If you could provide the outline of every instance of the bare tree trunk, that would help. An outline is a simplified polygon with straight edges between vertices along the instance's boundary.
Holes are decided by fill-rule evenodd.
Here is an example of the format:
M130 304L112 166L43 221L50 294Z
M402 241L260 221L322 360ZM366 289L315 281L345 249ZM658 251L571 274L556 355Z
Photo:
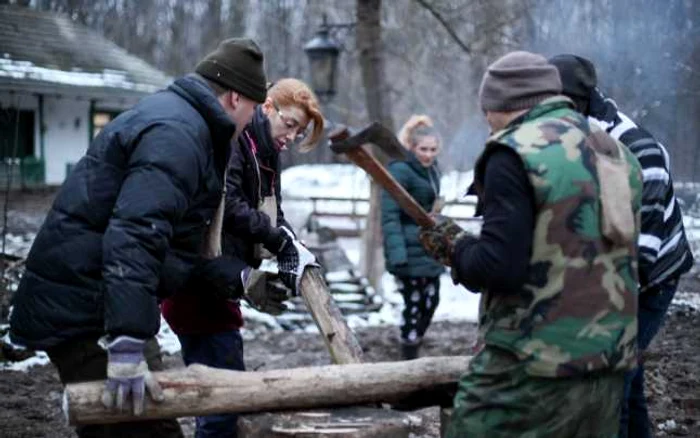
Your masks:
M357 31L357 44L364 88L367 111L370 121L378 121L388 128L393 131L394 129L385 77L384 59L381 29L381 0L357 0L356 7ZM371 183L370 202L365 232L363 238L363 256L361 262L361 268L371 284L377 289L381 289L381 278L384 268L382 257L381 221L380 200L381 189L377 184ZM372 148L372 152L381 162L386 162L386 157L376 148Z

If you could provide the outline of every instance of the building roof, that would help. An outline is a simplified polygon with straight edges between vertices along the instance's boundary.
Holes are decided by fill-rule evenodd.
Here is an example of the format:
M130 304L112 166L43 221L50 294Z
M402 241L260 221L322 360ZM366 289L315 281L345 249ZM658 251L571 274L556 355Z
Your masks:
M38 92L78 91L90 95L140 96L163 88L171 79L164 73L123 49L96 32L62 15L19 6L5 5L0 7L0 89L16 89Z

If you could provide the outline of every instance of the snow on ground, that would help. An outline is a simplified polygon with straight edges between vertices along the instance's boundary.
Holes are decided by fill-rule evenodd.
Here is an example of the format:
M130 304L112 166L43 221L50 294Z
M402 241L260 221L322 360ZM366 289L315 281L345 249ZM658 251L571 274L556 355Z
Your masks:
M348 164L310 164L290 167L282 172L281 180L283 185L282 192L283 197L297 198L326 197L356 199L368 199L370 190L369 178L365 171L354 165ZM462 172L452 171L443 174L441 180L441 192L446 201L458 200L463 198L467 189L473 180L473 171Z
M7 233L5 237L5 253L22 258L26 258L32 243L36 235L35 233L17 234Z
M441 275L440 288L440 302L434 316L434 320L446 320L455 321L460 320L472 322L476 322L478 317L479 299L480 295L469 291L464 287L453 284L449 272ZM390 274L385 272L382 278L382 287L385 299L385 304L378 314L370 317L373 323L368 325L399 325L403 306L403 297L398 293L394 277ZM342 238L338 240L355 266L359 266L361 244L360 239ZM349 323L352 327L353 320L349 318Z
M10 370L11 371L26 371L33 366L49 364L50 360L45 352L37 352L37 354L24 360L15 362L0 362L0 371ZM3 344L11 346L17 349L23 349L23 347L12 344L9 337L9 325L3 323L0 327L0 332L5 332L5 335L0 340Z
M301 227L311 210L311 202L298 199L311 197L368 198L369 186L367 177L362 170L352 165L333 164L296 166L283 171L283 197L288 197L283 204L287 219L297 228ZM476 322L480 295L468 291L463 287L453 285L448 272L441 276L440 302L434 320L467 321ZM402 297L396 290L394 278L386 272L382 278L382 285L385 303L379 311L364 315L351 315L346 319L351 328L382 325L399 325L403 306ZM245 339L252 339L261 331L282 331L283 327L274 317L257 311L243 303L242 308L247 325L242 332ZM442 180L443 194L447 201L462 200L464 192L473 179L473 172L453 172L445 174ZM30 234L21 236L7 235L6 250L8 254L26 257L34 235ZM171 354L181 350L176 336L163 320L157 338L164 352ZM684 220L689 239L696 253L696 257L700 257L700 218L685 216ZM358 267L360 258L360 238L343 238L338 240L352 262ZM700 309L700 294L679 291L673 304ZM48 362L46 355L42 354L15 364L0 364L0 369L20 369ZM340 202L335 204L331 203L323 207L333 211L346 211L347 206ZM296 330L311 332L317 331L315 324L310 322ZM366 206L357 208L359 213L366 212ZM478 225L469 231L478 232ZM699 275L695 272L688 275Z
M297 228L302 227L312 211L323 212L367 215L369 204L370 180L366 173L356 166L348 164L311 164L294 166L283 171L281 177L282 185L283 207L286 219ZM463 172L452 171L444 173L441 179L441 194L446 202L459 202L459 205L446 205L442 212L450 217L461 218L470 218L474 215L475 197L465 195L467 189L473 180L473 171ZM337 229L364 229L364 217L356 220L346 217L323 217L321 225ZM312 198L331 198L331 200L312 200ZM461 225L472 226L472 224L460 221Z

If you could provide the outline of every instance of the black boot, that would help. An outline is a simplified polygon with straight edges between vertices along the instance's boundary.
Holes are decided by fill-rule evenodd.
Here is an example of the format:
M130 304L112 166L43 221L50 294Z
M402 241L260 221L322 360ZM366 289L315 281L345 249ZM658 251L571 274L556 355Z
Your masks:
M408 343L410 342L401 343L401 354L403 360L412 360L418 358L419 354L419 350L420 344L416 342Z

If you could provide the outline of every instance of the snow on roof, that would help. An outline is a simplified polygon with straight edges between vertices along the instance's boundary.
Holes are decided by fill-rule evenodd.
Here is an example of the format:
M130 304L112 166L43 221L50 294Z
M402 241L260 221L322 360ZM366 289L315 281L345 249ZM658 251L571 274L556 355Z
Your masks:
M115 92L126 91L130 94L146 94L162 88L171 80L169 76L118 46L93 30L63 15L10 5L0 6L0 84L6 88L19 87L25 88L54 86L59 88L72 87L88 88Z
M118 88L139 91L146 93L157 91L158 87L152 85L135 83L130 80L127 72L106 69L98 73L93 73L78 71L66 71L39 67L28 61L16 61L9 59L4 59L0 58L0 78L5 77L16 79L32 80L67 85L86 87L103 87Z

